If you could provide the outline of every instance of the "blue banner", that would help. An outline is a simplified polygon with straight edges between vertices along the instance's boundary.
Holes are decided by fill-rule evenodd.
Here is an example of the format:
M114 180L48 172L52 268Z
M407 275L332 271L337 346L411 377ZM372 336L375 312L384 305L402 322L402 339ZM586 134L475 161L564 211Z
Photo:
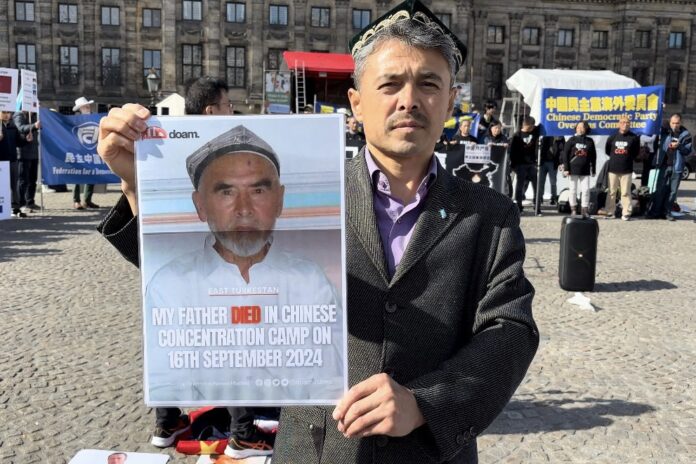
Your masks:
M662 105L664 86L652 86L627 89L587 91L559 89L543 89L541 123L547 136L574 135L577 124L584 119L589 125L593 135L610 135L618 131L618 121L623 116L628 116L631 122L631 130L638 134L652 135L659 133L662 121Z
M44 184L50 185L63 184L94 184L119 183L120 179L112 173L96 152L99 122L105 114L96 114L67 116L40 107L41 132L40 130L42 180Z

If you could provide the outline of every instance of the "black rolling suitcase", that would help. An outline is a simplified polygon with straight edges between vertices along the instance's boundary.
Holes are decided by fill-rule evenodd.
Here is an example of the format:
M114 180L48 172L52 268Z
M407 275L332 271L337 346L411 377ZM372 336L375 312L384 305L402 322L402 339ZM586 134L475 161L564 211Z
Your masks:
M570 291L593 291L595 279L597 244L599 229L597 221L590 218L585 219L579 218L565 217L562 222L560 245L559 276L559 284L562 289Z

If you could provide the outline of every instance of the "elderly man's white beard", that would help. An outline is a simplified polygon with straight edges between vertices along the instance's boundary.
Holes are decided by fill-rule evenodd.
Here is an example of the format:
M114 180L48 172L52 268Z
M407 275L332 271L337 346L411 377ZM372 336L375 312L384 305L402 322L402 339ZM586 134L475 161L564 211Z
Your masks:
M261 252L265 246L271 244L273 240L271 231L265 237L262 233L256 232L237 232L235 238L231 238L220 232L212 231L216 238L224 248L232 253L236 256L243 258L253 256Z

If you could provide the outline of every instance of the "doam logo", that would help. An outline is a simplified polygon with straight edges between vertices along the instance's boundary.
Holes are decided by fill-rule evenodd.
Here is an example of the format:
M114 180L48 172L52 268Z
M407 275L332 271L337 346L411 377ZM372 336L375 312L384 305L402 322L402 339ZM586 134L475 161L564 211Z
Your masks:
M157 126L149 126L145 132L142 136L142 139L164 139L171 138L169 139L186 138L199 138L198 132L194 131L181 131L173 130L167 133L166 130L161 127Z
M156 126L149 126L145 132L142 136L142 139L167 139L167 132L163 128Z
M87 149L91 150L95 148L97 144L98 140L98 131L99 127L98 123L90 121L82 124L73 128L73 132L76 137L81 145Z

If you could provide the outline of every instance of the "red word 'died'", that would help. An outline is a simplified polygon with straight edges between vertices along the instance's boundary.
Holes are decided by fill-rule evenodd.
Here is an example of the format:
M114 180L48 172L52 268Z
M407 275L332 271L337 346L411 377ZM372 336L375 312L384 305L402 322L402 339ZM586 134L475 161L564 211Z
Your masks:
M261 322L261 310L260 306L232 306L231 309L231 318L232 324L257 324Z

